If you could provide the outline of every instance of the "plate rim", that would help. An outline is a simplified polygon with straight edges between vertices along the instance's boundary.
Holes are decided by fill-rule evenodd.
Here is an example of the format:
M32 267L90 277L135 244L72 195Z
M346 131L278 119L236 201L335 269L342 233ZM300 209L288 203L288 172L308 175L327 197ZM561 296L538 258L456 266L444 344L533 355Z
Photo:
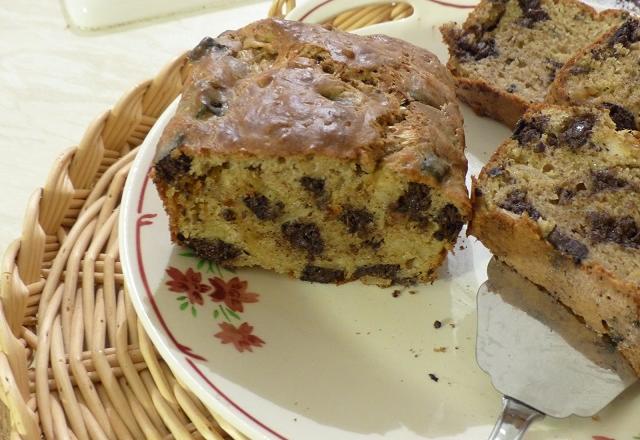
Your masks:
M190 390L198 390L197 395L209 409L214 410L236 429L251 438L267 439L286 439L286 437L265 424L234 401L210 380L183 351L184 361L178 359L179 348L170 346L171 333L165 325L158 327L152 322L148 308L143 301L144 296L151 298L149 288L134 269L138 265L144 277L144 268L141 261L139 229L158 214L144 213L143 198L149 186L150 180L147 170L152 161L160 134L175 112L181 96L180 94L163 112L151 128L133 161L123 190L118 221L120 254L125 285L130 292L137 292L128 296L135 309L137 317L153 344L176 377L187 385ZM151 299L151 308L155 309L158 320L162 323L163 319L156 308L155 300ZM186 374L183 361L190 365L195 374ZM210 392L207 386L215 392ZM195 376L201 377L199 381Z

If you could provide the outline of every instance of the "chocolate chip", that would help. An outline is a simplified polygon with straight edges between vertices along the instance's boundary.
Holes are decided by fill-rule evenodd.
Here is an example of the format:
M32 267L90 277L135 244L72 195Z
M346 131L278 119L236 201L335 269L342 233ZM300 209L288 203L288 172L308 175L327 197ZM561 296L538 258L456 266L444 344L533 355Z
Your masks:
M509 93L513 93L517 90L517 86L514 84L510 84L506 89L507 92Z
M192 249L196 255L206 260L218 263L225 262L233 259L237 257L242 253L242 249L234 245L218 239L194 238L185 238L183 235L179 234L178 239L186 246Z
M384 239L382 238L371 237L362 242L363 245L369 247L375 251L376 251L381 247L384 242Z
M395 278L392 280L394 284L397 284L405 286L412 286L416 285L418 281L416 277L406 277L402 278Z
M625 108L619 105L611 103L604 103L601 105L609 110L609 115L613 121L616 125L616 130L636 130L637 127L634 114Z
M434 237L438 240L454 241L457 237L464 223L463 219L458 210L453 204L448 204L442 208L435 219L435 222L441 227L435 232Z
M624 188L628 185L628 182L624 179L617 177L613 171L606 169L601 170L596 170L591 172L592 182L592 189L594 193L606 190L612 190Z
M541 153L545 152L547 147L545 143L543 142L539 142L534 146L533 151L537 153Z
M325 190L325 180L323 179L310 177L308 176L304 176L300 179L300 183L303 188L314 195L314 196L318 197L324 194Z
M412 220L423 224L427 222L427 218L424 211L428 210L431 205L430 188L426 185L414 182L410 182L403 195L399 197L395 205L394 210L407 215Z
M536 23L547 20L550 18L547 12L542 9L540 0L518 0L519 5L522 11L522 17L519 22L523 26L528 28L532 28Z
M224 96L220 88L210 85L202 89L198 97L200 107L196 115L196 119L202 119L212 115L218 116L219 117L224 115L228 109L228 105Z
M623 342L625 338L611 329L607 327L608 334L603 335L603 338L605 338L605 341L609 343L614 349L621 343Z
M572 150L576 150L586 144L592 134L593 126L595 125L596 119L595 115L591 114L584 114L568 118L565 122L559 137L560 141L567 144Z
M251 210L258 219L263 220L273 220L279 217L282 213L284 206L282 202L277 202L273 205L266 196L258 193L250 194L244 197L243 201L247 208Z
M551 232L547 237L547 241L556 249L563 254L571 257L576 264L581 263L587 256L589 252L588 248L580 242L562 233L555 228Z
M371 223L374 221L374 217L372 213L366 209L356 208L347 205L343 210L338 219L346 226L349 233L353 234L366 231Z
M505 174L505 170L503 166L497 166L488 170L487 174L491 177L496 177Z
M540 9L541 7L541 0L518 0L518 4L520 7L523 13L525 13L530 10Z
M502 202L497 206L519 215L525 212L533 219L536 220L540 218L540 214L527 199L527 192L519 189L515 189L508 194L503 202Z
M307 176L303 176L300 180L301 186L314 197L316 205L320 208L324 208L329 200L329 194L326 190L325 185L325 180L320 178L316 178Z
M448 162L434 154L430 152L421 164L421 168L422 172L432 176L439 182L443 180L450 171L450 166Z
M546 60L548 69L549 69L549 83L553 82L554 81L556 76L557 70L563 67L564 63L559 62L555 60L547 58Z
M483 195L483 193L481 189L477 187L476 187L474 191L475 196L478 197L482 197Z
M223 209L221 213L222 218L227 221L232 221L236 220L236 214L232 209L226 208L228 209Z
M558 203L561 205L565 205L567 204L572 200L576 193L575 191L565 188L560 187L556 191L556 193L558 197Z
M519 120L511 137L513 139L517 140L520 145L525 145L539 141L547 126L549 120L549 116L535 116L530 119L523 118Z
M353 275L354 279L360 278L366 276L371 276L379 278L390 279L394 280L397 273L400 269L400 264L377 264L375 265L371 265L361 266L356 269Z
M313 223L297 221L298 222L289 222L285 223L281 226L281 230L285 238L290 242L293 247L307 251L311 255L316 255L321 254L324 250L324 241L321 235L319 228Z
M601 61L611 57L617 57L617 54L614 48L610 46L603 46L601 47L597 47L591 50L591 55L594 60Z
M435 320L433 324L433 327L436 329L438 329L442 327L442 322L438 320Z
M630 17L623 25L619 27L609 41L609 45L613 46L617 44L620 44L627 48L634 42L640 41L640 22L636 19Z
M344 281L345 275L344 271L339 269L324 268L319 266L307 265L303 270L300 279L304 281L308 281L322 283L336 283Z
M589 73L591 71L591 67L589 66L574 66L568 71L573 75L577 75Z
M174 149L182 145L184 139L184 135L179 135L165 148L170 152L154 165L155 172L158 177L167 182L171 182L179 175L188 173L191 167L192 158L181 153L171 153Z
M489 57L498 56L498 51L496 47L495 39L491 38L484 40L475 41L476 37L472 34L464 34L456 43L456 51L461 58L472 58L476 60L480 60Z
M629 216L619 217L613 217L606 213L592 211L587 214L587 218L591 231L590 238L595 242L611 242L619 244L625 247L640 248L640 230L633 217Z
M197 61L209 51L213 48L219 50L223 49L227 50L228 47L220 44L214 39L210 37L204 37L196 47L189 52L188 56L189 60L193 61Z
M428 374L431 380L435 382L438 382L439 380L438 376L432 373L430 373Z

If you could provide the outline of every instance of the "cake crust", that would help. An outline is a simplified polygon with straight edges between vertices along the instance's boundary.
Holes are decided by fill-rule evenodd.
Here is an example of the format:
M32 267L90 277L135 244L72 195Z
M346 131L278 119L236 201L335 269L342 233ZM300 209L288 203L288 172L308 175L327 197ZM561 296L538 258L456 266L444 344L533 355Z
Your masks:
M358 161L365 170L375 169L381 162L412 179L431 184L438 184L466 215L470 209L466 188L463 184L467 169L462 115L456 102L452 77L433 54L401 40L382 35L360 36L288 20L265 19L236 31L226 32L216 39L205 39L192 53L193 71L186 86L176 114L167 125L160 140L155 163L177 149L191 150L192 154L208 154L256 156L262 157L312 154ZM212 82L218 91L224 118L202 120L193 117L201 110L203 97ZM440 183L438 177L423 170L423 161L431 152L445 161L450 170ZM276 56L267 67L250 60L243 62L241 58L253 56L242 52L255 48ZM342 74L369 85L369 90L352 87L331 77L336 65L343 70ZM400 116L400 107L410 107L410 112ZM403 143L413 143L417 148L401 148ZM327 71L318 72L318 66Z

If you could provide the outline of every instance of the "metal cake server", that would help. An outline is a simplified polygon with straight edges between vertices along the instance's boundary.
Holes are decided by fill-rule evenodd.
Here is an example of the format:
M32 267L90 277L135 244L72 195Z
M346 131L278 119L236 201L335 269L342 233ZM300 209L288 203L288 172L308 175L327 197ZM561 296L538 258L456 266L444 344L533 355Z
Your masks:
M507 266L492 257L487 270L489 279L478 290L478 328L476 354L478 365L490 375L495 388L504 395L502 412L490 436L490 440L506 440L521 439L532 421L547 415L560 418L572 415L589 416L597 413L638 379L626 361L610 343L587 328L580 320L543 290L519 275Z

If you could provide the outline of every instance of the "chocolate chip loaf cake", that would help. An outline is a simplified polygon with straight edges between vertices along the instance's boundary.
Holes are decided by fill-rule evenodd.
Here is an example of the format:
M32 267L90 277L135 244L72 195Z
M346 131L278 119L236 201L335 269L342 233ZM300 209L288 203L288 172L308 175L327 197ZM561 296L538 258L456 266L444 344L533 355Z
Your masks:
M446 24L441 30L449 50L450 58L447 65L456 80L458 96L472 107L478 114L491 117L512 127L530 105L544 101L549 87L559 69L581 48L592 42L601 34L622 21L626 13L611 10L598 13L590 7L576 0L482 0L461 27L454 24Z
M575 105L596 104L608 109L611 117L619 129L637 130L640 122L640 89L638 85L640 81L640 20L636 18L629 18L623 24L612 29L593 44L583 49L567 63L558 73L549 91L548 101L566 105Z
M199 256L231 267L259 266L311 282L338 283L357 279L380 285L431 281L469 215L470 205L464 180L467 168L462 121L450 74L431 53L387 36L358 36L298 22L264 20L214 38L205 38L191 53L192 70L177 111L163 133L151 174L168 213L173 241L191 247Z
M638 133L618 128L606 109L583 107L538 106L530 110L517 125L512 137L501 146L474 182L473 195L474 215L469 228L470 233L480 239L496 256L535 283L543 287L582 318L592 328L609 337L640 374L640 139Z

